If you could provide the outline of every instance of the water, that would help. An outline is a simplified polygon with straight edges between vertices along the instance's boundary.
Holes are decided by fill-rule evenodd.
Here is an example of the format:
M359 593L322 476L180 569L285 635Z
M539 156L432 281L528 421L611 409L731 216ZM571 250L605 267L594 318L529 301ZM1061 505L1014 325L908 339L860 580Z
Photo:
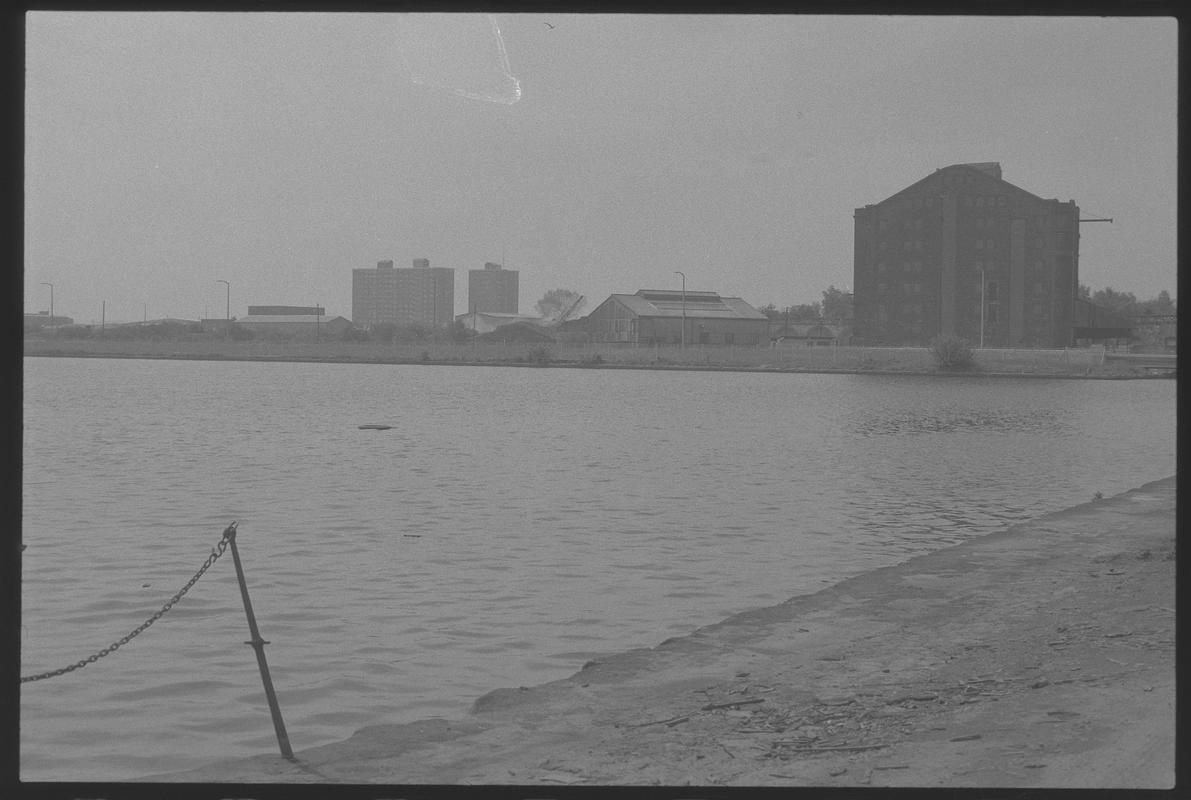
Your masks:
M531 685L569 675L600 654L653 645L745 609L774 604L880 566L1175 472L1175 382L1097 381L265 363L27 358L25 364L22 676L71 664L119 639L150 616L194 574L232 520L291 742L296 751L345 738L364 725L464 714L476 697L501 686ZM189 768L223 758L278 752L229 555L159 622L113 654L68 675L21 685L21 777L33 781L107 781ZM389 431L358 430L364 422L393 425Z

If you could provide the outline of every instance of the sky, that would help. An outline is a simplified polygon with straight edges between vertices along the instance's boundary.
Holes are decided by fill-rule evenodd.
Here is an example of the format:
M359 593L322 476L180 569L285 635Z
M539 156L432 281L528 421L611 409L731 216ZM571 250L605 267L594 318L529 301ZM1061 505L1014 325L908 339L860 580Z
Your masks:
M1177 21L1173 18L893 16L42 12L26 15L25 311L48 311L52 283L55 313L83 321L216 317L245 315L248 305L324 305L327 315L351 317L352 270L422 258L455 270L456 314L467 311L467 272L492 261L518 271L522 314L552 288L584 294L588 312L611 294L670 287L711 292L778 307L820 300L823 289L852 285L853 213L953 163L999 162L1006 181L1041 197L1075 201L1084 217L1114 220L1081 226L1081 283L1149 296L1176 291Z

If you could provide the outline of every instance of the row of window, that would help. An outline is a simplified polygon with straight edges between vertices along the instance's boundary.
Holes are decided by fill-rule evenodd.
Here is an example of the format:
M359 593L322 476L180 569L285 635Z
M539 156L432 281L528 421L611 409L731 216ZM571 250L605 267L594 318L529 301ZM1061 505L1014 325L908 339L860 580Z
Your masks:
M972 262L972 272L996 272L1005 269L1004 262L993 260L977 260ZM907 273L921 274L924 270L924 262L919 260L901 261L901 272ZM892 270L889 262L882 260L876 262L876 271L882 275ZM1046 263L1040 260L1035 260L1031 266L1035 272L1042 273L1046 271Z
M980 208L989 207L1008 207L1008 199L1007 195L964 195L960 201L963 206ZM906 199L905 205L911 209L932 208L937 204L942 205L942 198L927 195L923 197L913 196Z
M876 294L881 297L889 293L892 288L904 294L922 294L924 290L924 284L916 282L910 282L899 284L889 284L883 282L876 284ZM987 301L996 301L999 293L999 282L995 280L984 281L983 288L979 280L971 285L973 293L978 294L983 290ZM1034 282L1031 286L1031 290L1035 298L1040 298L1047 293L1045 284L1041 282Z
M904 294L923 294L923 283L911 283L897 284L896 287ZM885 283L877 283L877 295L884 295L888 293L890 286Z

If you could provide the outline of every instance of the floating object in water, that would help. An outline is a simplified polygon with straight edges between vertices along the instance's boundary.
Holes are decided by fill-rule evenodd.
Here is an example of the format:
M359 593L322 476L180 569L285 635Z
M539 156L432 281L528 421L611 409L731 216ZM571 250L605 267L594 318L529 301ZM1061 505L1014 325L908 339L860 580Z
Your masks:
M387 425L381 424L371 423L367 424L359 425L358 428L362 430L388 430L392 427Z

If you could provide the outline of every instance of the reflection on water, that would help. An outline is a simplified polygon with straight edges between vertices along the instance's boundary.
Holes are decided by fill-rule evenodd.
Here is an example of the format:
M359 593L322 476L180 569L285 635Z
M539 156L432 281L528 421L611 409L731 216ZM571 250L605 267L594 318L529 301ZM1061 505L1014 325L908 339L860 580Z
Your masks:
M534 684L569 674L600 653L651 645L748 608L762 606L1019 520L1174 473L1174 382L1100 382L856 376L111 360L31 359L26 362L22 675L62 666L107 646L150 615L193 574L230 520L240 520L239 545L291 741L297 750L345 738L364 725L463 713L476 697L496 687ZM276 751L231 563L218 562L172 612L119 652L68 676L22 685L22 777L29 780L113 780L190 767L223 757ZM358 430L363 421L393 425L389 431Z

